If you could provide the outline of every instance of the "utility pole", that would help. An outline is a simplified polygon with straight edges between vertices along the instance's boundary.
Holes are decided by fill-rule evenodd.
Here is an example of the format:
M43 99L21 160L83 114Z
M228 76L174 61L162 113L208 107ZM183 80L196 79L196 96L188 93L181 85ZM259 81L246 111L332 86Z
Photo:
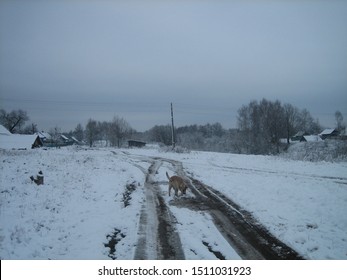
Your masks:
M171 102L171 113L172 129L172 147L174 150L175 146L175 138L174 123L173 110L173 106Z

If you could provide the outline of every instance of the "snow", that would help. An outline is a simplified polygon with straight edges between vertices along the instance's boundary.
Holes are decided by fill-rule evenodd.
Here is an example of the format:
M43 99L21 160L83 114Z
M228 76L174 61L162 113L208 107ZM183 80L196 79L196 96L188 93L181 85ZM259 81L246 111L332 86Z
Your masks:
M198 166L193 163L190 169L202 181L209 185L218 186L219 190L240 204L249 211L277 237L302 254L305 258L316 259L347 259L347 238L346 234L347 224L346 214L347 210L347 176L343 180L337 179L347 174L345 165L321 163L312 164L299 162L288 162L269 157L255 156L232 156L228 158L224 156L213 155L213 158L206 157L207 166Z
M16 134L13 134L9 135L0 135L0 148L5 149L31 149L35 141L38 136L36 135L28 135Z
M37 137L37 135L31 135L15 134L11 134L4 126L0 125L0 149L31 149Z
M7 135L8 136L12 134L4 127L4 126L0 124L0 135Z
M178 229L181 234L182 243L185 253L186 258L191 260L210 259L214 259L213 253L206 252L206 248L202 248L200 240L202 240L208 243L213 246L213 250L220 252L228 259L232 259L234 260L241 259L235 251L230 249L226 241L220 242L223 238L218 230L214 226L211 217L207 214L203 212L197 213L187 209L175 209L174 214L180 222L182 223L178 224ZM209 234L206 237L206 231Z
M136 231L136 218L126 208L122 209L122 193L127 183L135 181L141 182L143 174L132 168L126 162L118 161L107 151L91 151L70 149L1 152L1 214L0 249L1 259L105 259L107 255L107 248L102 248L101 244L106 243L106 235L111 234L115 227L121 228L128 238L135 240L134 235ZM45 185L37 186L30 181L29 176L36 173L38 169L42 170L45 177ZM127 258L129 248L121 248L121 257ZM140 198L136 190L132 198L135 201Z
M140 213L145 200L144 184L146 172L150 165L149 158L158 157L171 159L181 162L186 173L191 176L218 190L250 212L277 237L308 259L347 259L347 162L310 162L298 161L272 156L260 156L199 152L178 154L169 152L163 153L154 148L132 149L87 149L72 146L59 149L11 150L0 150L0 259L109 259L110 250L106 246L110 235L118 232L116 259L133 259L138 237ZM223 248L229 248L222 236L214 226L211 217L207 213L176 207L170 204L172 197L167 196L167 186L163 182L161 189L165 200L177 221L176 225L187 259L215 259L214 255L197 240L205 240L215 250L221 252L228 259L240 259L237 253ZM173 173L172 167L164 163L155 176L155 181L166 182L165 172ZM44 185L38 186L28 178L40 170L44 173ZM136 186L131 191L127 207L124 202L128 184Z

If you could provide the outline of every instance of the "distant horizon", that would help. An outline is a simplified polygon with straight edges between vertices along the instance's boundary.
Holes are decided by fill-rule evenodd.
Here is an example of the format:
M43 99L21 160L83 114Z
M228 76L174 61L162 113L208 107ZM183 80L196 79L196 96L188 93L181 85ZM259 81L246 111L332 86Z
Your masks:
M170 102L167 111L167 118L166 122L159 123L155 123L151 126L143 130L139 130L135 128L129 120L123 116L118 114L113 114L110 118L106 119L100 119L89 117L71 126L72 127L65 126L65 128L57 122L52 122L55 124L50 126L44 127L40 125L39 121L37 122L33 120L29 112L23 108L20 108L8 110L0 106L0 109L4 109L5 111L9 112L13 110L23 110L28 113L29 121L25 122L25 126L29 125L33 123L37 125L38 132L48 132L53 129L57 127L64 133L68 133L74 130L77 126L77 125L81 124L84 129L89 119L92 119L99 122L111 122L114 116L119 117L125 119L129 124L136 132L143 133L151 129L156 126L160 126L171 125L171 119ZM218 123L222 125L223 129L229 130L230 129L238 129L236 117L235 120L235 126L228 126L224 123L217 120L216 121L212 120L204 122L198 122L186 123L182 122L182 118L179 116L180 112L186 112L183 110L178 109L178 112L175 111L175 104L173 104L175 125L176 128L195 125L202 126L209 124L213 124ZM331 114L330 125L325 125L317 118L306 108L298 108L300 111L306 109L310 112L314 120L318 119L319 123L323 129L336 128L335 112L339 110L337 110ZM344 121L346 124L346 119L344 115ZM278 100L283 106L284 103ZM237 116L237 112L236 110L235 116ZM69 119L69 123L73 122ZM177 124L177 120L179 120L179 124ZM275 100L268 100L271 101L277 101ZM261 100L255 100L260 102ZM248 103L242 105L248 105Z

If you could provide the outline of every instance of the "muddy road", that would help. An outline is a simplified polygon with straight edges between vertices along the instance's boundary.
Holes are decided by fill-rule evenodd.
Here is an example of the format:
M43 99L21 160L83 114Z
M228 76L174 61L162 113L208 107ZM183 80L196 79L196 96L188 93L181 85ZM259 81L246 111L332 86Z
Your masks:
M146 199L141 211L140 217L139 236L138 242L135 253L134 259L163 259L167 260L174 259L185 259L179 235L174 225L176 221L174 217L165 203L159 189L159 183L154 180L155 175L163 162L157 159L152 162L145 177L146 177L144 186Z
M251 214L211 186L206 185L185 172L181 162L164 158L139 156L124 154L128 161L144 173L145 182L143 183L145 196L141 211L139 215L138 239L133 259L157 259L161 260L186 259L185 251L189 250L182 245L181 236L178 226L181 222L179 217L175 217L174 212L184 209L201 216L206 215L211 218L214 229L219 232L223 239L223 250L218 250L216 246L217 241L202 239L197 241L204 250L208 250L217 259L228 259L225 252L233 250L240 258L249 260L256 259L287 260L303 259L298 253L276 238L263 227ZM173 198L168 198L168 183L161 174L167 171L172 175L175 174L183 177L189 188L189 195ZM202 228L202 232L212 229ZM191 227L200 226L192 223ZM191 248L189 252L195 252ZM150 167L145 168L145 164Z

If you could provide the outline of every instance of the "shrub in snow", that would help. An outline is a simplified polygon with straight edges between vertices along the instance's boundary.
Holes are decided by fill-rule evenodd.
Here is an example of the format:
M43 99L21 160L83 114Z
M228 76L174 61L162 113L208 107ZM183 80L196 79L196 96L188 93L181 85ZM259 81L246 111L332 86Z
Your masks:
M347 141L337 140L326 140L319 142L301 142L290 145L286 153L283 154L284 157L296 160L313 161L347 161Z

